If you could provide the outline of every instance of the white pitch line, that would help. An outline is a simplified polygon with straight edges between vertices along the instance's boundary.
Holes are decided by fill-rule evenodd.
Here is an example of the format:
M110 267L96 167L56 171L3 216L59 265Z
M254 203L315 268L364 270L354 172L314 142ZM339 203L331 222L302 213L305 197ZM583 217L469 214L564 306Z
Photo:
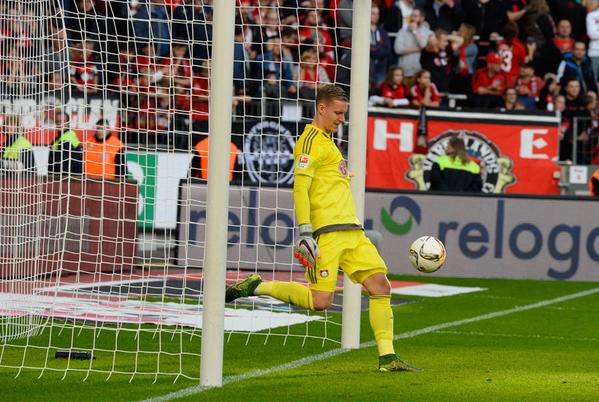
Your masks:
M498 333L492 333L473 331L446 331L442 330L435 332L441 334L450 334L472 336L478 336L501 337L519 338L542 339L554 340L577 341L586 341L595 342L599 341L599 338L581 337L567 337L546 335L536 334L520 334Z
M465 319L442 323L416 330L398 334L393 340L406 339L448 328L481 321L503 316L515 313L539 308L591 295L599 292L599 288L595 288L576 293L542 301L531 304L485 314ZM276 372L293 369L330 358L350 351L350 349L343 349L339 348L293 361L280 365L264 369L255 370L242 374L223 378L223 386L232 383L240 382L249 379L258 377ZM195 386L186 388L161 396L144 400L143 402L162 402L184 397L200 393L212 388L203 386ZM372 347L377 344L374 340L360 344L360 348Z

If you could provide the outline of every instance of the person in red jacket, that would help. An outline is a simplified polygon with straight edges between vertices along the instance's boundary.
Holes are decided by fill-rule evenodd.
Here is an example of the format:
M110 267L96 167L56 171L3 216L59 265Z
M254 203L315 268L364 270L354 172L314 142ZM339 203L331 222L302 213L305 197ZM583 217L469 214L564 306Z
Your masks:
M369 98L369 105L381 105L389 107L409 106L409 89L404 83L404 72L402 68L398 66L392 66L387 72L384 80L378 90L378 95L374 95Z
M506 84L505 76L501 70L501 58L495 53L489 53L486 59L487 67L479 69L476 73L473 78L472 88L475 95L474 104L481 107L492 108L499 106L502 102L502 97L505 90Z

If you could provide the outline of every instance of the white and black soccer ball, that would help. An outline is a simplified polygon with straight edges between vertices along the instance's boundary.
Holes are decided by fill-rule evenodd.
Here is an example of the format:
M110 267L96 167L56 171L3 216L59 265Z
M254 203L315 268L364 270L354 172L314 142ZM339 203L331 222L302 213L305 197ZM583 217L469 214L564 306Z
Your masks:
M425 273L431 273L436 271L442 267L446 259L446 251L442 242L434 236L422 236L414 241L410 247L409 252L409 259L413 266L419 271Z

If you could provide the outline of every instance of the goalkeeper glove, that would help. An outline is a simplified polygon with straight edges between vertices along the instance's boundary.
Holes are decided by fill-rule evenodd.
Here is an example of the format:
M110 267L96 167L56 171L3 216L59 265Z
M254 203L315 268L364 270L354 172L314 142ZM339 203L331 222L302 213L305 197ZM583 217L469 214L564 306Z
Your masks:
M294 248L294 256L306 269L311 283L317 283L316 268L316 258L320 258L320 252L317 244L312 235L312 224L304 224L299 226L299 237Z

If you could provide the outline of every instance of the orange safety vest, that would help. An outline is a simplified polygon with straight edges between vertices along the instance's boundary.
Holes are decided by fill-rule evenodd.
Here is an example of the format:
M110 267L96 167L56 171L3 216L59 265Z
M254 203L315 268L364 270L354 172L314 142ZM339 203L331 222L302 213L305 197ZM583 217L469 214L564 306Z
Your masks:
M594 178L598 180L599 180L599 169L596 169L593 174L589 180L588 184L589 186L589 190L591 194L591 195L598 196L599 196L599 194L595 194L593 191L592 179Z
M200 141L194 146L194 150L198 153L201 158L200 165L200 175L202 179L207 180L208 176L208 155L209 145L208 136L206 138ZM235 164L236 161L238 148L234 143L230 143L230 167L229 182L233 181L233 176Z
M101 142L97 140L95 136L91 137L85 144L84 169L86 176L96 178L115 179L116 173L116 156L124 147L123 143L118 139L116 135L110 135L105 141Z

